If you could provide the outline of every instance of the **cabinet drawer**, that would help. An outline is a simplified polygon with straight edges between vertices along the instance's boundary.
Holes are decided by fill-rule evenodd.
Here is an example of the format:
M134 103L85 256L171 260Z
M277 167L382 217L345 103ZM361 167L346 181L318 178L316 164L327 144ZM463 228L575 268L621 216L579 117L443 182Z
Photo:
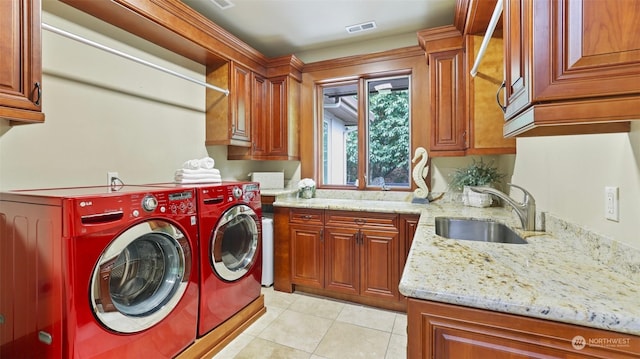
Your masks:
M332 211L327 211L325 215L326 219L325 225L330 226L332 225L337 226L353 226L360 227L367 226L365 227L384 228L393 230L397 230L398 217L396 214L369 212Z
M296 209L294 210L290 210L290 214L289 221L291 223L318 224L323 225L323 210L313 209Z

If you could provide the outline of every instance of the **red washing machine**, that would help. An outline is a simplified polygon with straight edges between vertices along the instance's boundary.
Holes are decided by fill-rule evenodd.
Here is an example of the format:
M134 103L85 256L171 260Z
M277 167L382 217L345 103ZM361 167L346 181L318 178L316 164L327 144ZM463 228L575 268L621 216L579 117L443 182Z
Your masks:
M123 186L117 189L106 187L62 188L0 193L0 277L2 285L0 293L0 358L172 358L194 342L197 334L198 298L198 271L196 194L194 189L162 189L157 187Z
M260 296L261 290L262 262L261 242L262 238L262 213L259 184L255 182L224 182L220 184L156 184L160 186L168 185L178 188L195 188L197 192L197 202L199 230L200 258L200 294L198 336L203 336L231 317Z

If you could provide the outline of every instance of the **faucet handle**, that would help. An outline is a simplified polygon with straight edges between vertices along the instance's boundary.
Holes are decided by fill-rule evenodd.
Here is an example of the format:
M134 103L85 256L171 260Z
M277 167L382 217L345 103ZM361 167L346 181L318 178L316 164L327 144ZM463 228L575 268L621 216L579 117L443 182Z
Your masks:
M507 185L511 187L516 188L523 192L524 196L523 201L523 203L535 203L535 200L531 193L522 187L511 183L507 183Z

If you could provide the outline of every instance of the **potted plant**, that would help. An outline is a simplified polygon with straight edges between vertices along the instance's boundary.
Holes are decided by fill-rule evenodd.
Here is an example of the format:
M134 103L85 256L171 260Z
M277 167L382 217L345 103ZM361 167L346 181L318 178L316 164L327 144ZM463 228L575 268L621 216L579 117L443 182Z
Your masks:
M463 204L476 207L489 207L492 203L491 195L470 191L469 186L489 186L493 187L499 184L501 180L505 177L505 174L499 172L497 168L493 165L493 161L489 162L484 162L482 158L478 161L474 160L466 167L457 169L452 175L452 179L450 185L451 188L459 191L463 190Z

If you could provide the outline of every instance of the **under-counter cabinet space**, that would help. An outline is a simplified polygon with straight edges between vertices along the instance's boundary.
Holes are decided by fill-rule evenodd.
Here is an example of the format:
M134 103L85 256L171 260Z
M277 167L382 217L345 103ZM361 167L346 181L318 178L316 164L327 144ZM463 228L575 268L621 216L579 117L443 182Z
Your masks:
M44 115L41 108L42 98L41 31L41 0L20 0L18 1L1 1L0 6L0 41L3 45L0 60L0 118L8 119L13 124L44 121Z
M406 306L405 298L399 294L398 286L402 269L410 241L402 236L413 236L417 215L401 215L390 213L344 211L331 210L275 207L275 275L274 289L291 293L294 287L304 291L389 309L404 310ZM408 228L400 228L400 222Z
M565 1L507 0L504 4L504 35L505 87L504 91L506 124L503 131L506 136L525 136L629 131L629 120L640 118L640 3L632 0L610 1Z
M530 358L639 358L640 344L636 336L568 324L466 307L409 298L407 315L408 321L408 344L407 353L409 359L433 358L438 359L461 358L486 358L499 359ZM616 344L603 345L609 341Z

